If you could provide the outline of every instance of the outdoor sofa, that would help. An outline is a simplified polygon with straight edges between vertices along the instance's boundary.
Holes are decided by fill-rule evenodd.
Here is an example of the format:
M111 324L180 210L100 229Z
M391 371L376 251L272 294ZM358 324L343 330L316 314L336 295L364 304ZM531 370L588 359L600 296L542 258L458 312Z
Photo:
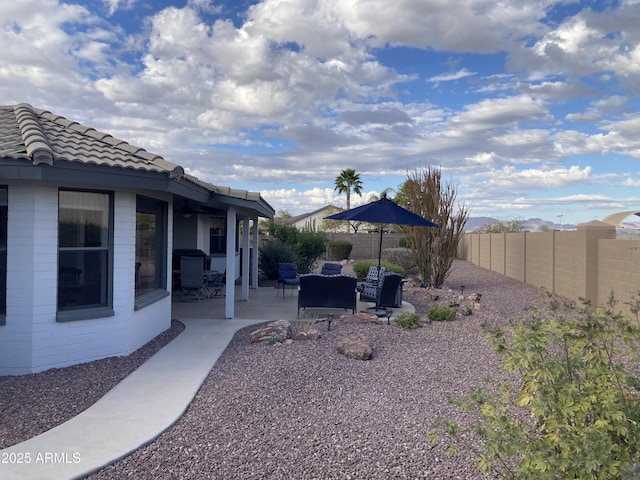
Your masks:
M332 275L308 274L299 276L300 283L298 295L298 317L300 313L300 309L313 308L343 308L346 310L350 309L354 314L357 306L357 280L355 277L343 275Z

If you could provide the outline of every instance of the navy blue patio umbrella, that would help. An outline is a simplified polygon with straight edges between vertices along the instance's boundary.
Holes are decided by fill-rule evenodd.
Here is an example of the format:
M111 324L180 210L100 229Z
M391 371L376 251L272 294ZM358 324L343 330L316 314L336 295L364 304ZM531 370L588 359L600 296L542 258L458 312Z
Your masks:
M327 219L333 220L356 221L361 221L379 224L380 230L378 261L378 271L377 294L375 312L379 312L380 292L380 271L384 224L405 225L423 227L438 227L440 226L400 206L388 198L384 197L379 200L325 217Z

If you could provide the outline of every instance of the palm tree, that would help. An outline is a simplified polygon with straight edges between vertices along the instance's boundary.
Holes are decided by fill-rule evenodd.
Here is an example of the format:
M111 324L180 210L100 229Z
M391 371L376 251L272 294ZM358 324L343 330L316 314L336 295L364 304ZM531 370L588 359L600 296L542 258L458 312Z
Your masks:
M337 190L340 194L345 193L346 195L346 209L349 210L350 206L351 190L358 195L361 196L362 182L360 179L360 175L353 169L345 169L336 177L334 190Z
M345 193L346 195L346 209L350 210L350 205L351 189L360 196L362 196L361 190L362 186L362 182L360 179L360 175L353 169L345 169L336 177L334 190L337 190L340 194ZM356 232L358 228L350 222L347 222L347 232L348 234L350 225Z

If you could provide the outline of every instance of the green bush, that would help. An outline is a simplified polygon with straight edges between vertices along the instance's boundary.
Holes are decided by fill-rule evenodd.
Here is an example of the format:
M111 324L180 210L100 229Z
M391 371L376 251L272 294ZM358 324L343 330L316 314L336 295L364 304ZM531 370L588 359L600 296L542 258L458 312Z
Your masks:
M364 280L366 277L371 266L378 266L377 262L360 261L354 262L353 267L355 274L359 280ZM398 274L405 277L405 270L401 266L385 262L381 262L381 266L385 267L390 271Z
M575 307L551 300L547 309L534 311L531 318L501 329L487 329L486 334L497 352L504 356L503 368L507 374L518 374L522 381L500 385L490 378L486 390L477 388L457 402L462 409L477 411L480 419L469 429L482 439L483 450L477 460L477 468L500 478L545 480L558 479L599 479L616 480L640 478L640 376L638 372L640 329L630 323L627 316L614 312L615 301L612 295L607 304L594 309L588 305L578 311ZM447 448L450 454L457 455L456 437L470 433L452 420L439 420L428 437L436 443L441 432L452 441ZM526 409L533 421L527 421L521 409Z
M419 272L417 264L410 249L406 248L394 247L396 248L387 248L382 251L382 259L384 262L401 266L408 276L414 275L417 276Z
M331 253L332 260L340 261L343 260L348 260L351 253L353 247L352 243L346 240L334 240L329 242L328 246Z
M303 274L311 272L316 261L319 258L326 252L326 245L328 240L324 232L316 232L305 230L298 232L296 248L297 256L296 264L298 273Z
M268 279L277 279L277 264L281 262L284 263L296 263L297 259L297 255L293 246L284 243L277 239L269 238L263 242L259 250L258 264L259 268Z
M294 263L299 274L309 273L317 260L326 253L326 244L328 240L324 232L315 232L307 229L299 230L294 226L272 223L269 228L270 236L265 238L260 248L258 261L260 270L270 279L277 279L277 262Z
M429 308L427 313L427 317L432 321L451 321L455 319L457 311L455 307L450 306L446 305L435 305Z
M403 312L395 316L395 324L401 328L406 329L413 329L418 328L422 326L421 317L417 313Z

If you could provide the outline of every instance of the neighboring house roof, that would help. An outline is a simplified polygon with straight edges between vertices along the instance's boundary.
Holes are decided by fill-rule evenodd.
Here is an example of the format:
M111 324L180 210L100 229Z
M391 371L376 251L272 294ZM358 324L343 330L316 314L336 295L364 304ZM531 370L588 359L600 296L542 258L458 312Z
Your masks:
M17 171L26 166L42 166L59 167L59 169L48 170L43 174L51 179L73 179L74 168L83 176L76 179L88 182L85 167L91 167L91 171L99 178L100 169L108 169L111 178L102 181L114 183L112 176L114 168L124 169L116 185L168 191L212 207L234 205L246 211L270 218L274 216L275 211L258 193L221 187L202 181L186 173L181 166L167 161L162 157L118 139L44 110L23 103L18 105L0 106L0 158L1 178L30 178ZM92 182L101 181L92 174ZM120 180L129 177L129 185Z
M341 208L330 205L326 205L314 211L298 215L285 220L283 223L288 224L299 224L304 221L308 219L316 217L323 212L327 211L331 211L332 213L337 212L342 210ZM327 213L328 216L331 213Z

